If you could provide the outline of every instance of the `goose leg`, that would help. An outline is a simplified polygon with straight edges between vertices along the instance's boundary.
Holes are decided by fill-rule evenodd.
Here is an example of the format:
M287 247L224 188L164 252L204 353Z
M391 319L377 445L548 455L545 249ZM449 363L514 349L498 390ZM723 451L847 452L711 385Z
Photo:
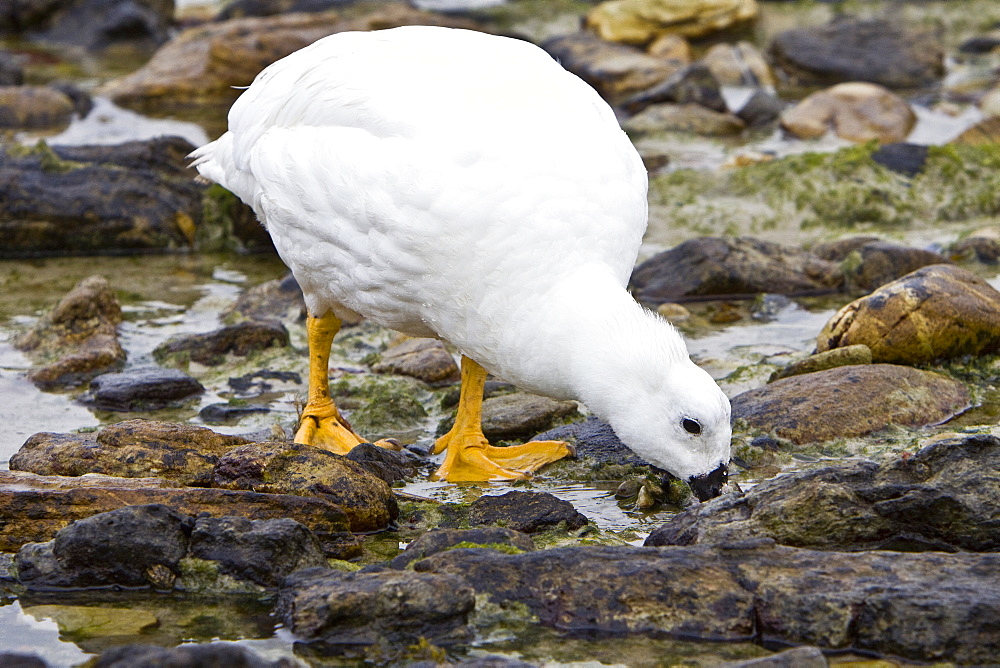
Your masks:
M447 449L445 460L433 477L453 482L524 479L543 466L574 453L572 446L562 441L537 441L515 446L503 447L491 446L483 434L481 424L483 392L487 374L486 370L472 359L462 356L460 399L455 424L449 432L437 440L432 452L436 454Z
M340 414L329 393L329 359L332 342L341 325L339 318L331 311L320 317L308 316L306 326L310 360L308 399L300 417L300 424L294 439L296 443L308 444L340 454L346 454L357 445L366 441L355 433L348 422ZM387 438L374 444L388 448L399 449L399 443Z

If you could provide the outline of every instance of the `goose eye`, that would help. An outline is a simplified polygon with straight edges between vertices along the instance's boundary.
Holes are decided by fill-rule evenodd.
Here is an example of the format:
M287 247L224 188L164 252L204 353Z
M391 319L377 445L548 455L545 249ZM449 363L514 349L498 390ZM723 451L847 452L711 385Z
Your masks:
M686 417L682 419L682 427L689 433L695 435L700 435L702 431L701 424L697 420L690 418Z

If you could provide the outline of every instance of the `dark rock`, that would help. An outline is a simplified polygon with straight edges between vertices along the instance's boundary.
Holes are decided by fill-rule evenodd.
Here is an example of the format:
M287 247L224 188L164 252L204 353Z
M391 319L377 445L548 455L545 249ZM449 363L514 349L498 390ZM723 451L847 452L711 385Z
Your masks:
M6 668L47 668L46 662L36 655L5 651L0 653L0 664Z
M766 430L797 444L866 435L893 424L912 427L921 427L940 423L967 409L971 402L966 385L941 375L908 367L885 364L869 364L841 367L781 379L732 398L732 419L744 419L751 426Z
M1000 350L1000 293L985 281L972 273L951 265L935 264L922 268L883 286L871 294L854 301L841 308L824 327L817 339L817 350L821 352L834 348L857 344L869 345L874 361L911 364L972 354L985 354Z
M82 402L90 404L99 409L123 412L153 410L177 404L204 392L204 388L198 381L177 369L165 369L157 367L144 367L117 373L104 374L93 379L88 393L80 398Z
M74 112L81 118L85 118L92 110L94 106L93 99L87 92L71 82L54 82L49 86L67 96L72 101Z
M882 145L871 154L872 160L893 171L909 177L914 177L922 171L926 163L929 150L927 146L923 145L900 142Z
M391 568L403 570L411 563L442 551L454 548L461 544L485 547L497 545L510 547L523 552L533 551L535 547L531 538L523 532L501 527L487 527L471 529L436 529L425 533L408 545L403 553L393 559L389 564Z
M0 48L0 86L21 86L24 82L24 74L22 68L22 58L11 52Z
M42 365L29 372L28 377L32 382L44 389L81 384L100 374L121 368L125 360L125 353L118 340L117 329L122 320L121 308L106 279L100 276L91 276L79 282L49 313L42 317L33 329L15 340L14 345Z
M273 662L262 658L245 648L232 643L212 643L208 644L185 644L170 648L153 645L142 645L136 644L113 647L105 650L91 662L92 668L134 668L138 666L145 668L224 668L292 668L293 664L288 659L279 659Z
M550 549L511 556L485 549L448 550L414 564L417 572L452 575L463 579L497 606L525 605L541 624L566 632L659 634L716 640L758 638L766 641L886 654L917 661L950 661L958 663L990 663L1000 651L1000 587L995 576L1000 564L999 554L913 554L886 552L858 553L824 552L777 546L765 539L723 545L651 548L590 546Z
M27 544L18 551L16 562L20 582L30 588L79 587L105 587L109 586L146 587L162 576L156 570L165 569L174 575L178 574L178 563L185 555L193 522L191 518L162 504L127 507L79 520L60 530L51 542Z
M5 520L0 526L0 552L14 552L26 543L47 541L72 521L127 506L150 504L164 504L187 515L237 516L255 520L291 518L308 527L319 539L327 556L340 559L354 558L361 553L360 543L350 532L349 520L341 507L324 498L287 494L267 494L248 491L173 487L170 482L160 478L118 478L96 475L81 477L49 477L14 471L0 471L0 514Z
M719 83L708 67L701 63L695 63L684 67L668 77L662 82L627 99L621 103L620 107L630 114L635 114L653 104L666 102L678 104L696 104L721 113L728 111L726 104L722 96Z
M376 446L370 443L363 443L356 446L344 457L356 463L391 486L396 482L406 480L416 475L419 464L423 462L408 451L397 451Z
M475 525L501 524L507 528L526 533L536 533L553 527L565 521L567 530L576 530L587 524L589 520L575 509L572 504L545 492L524 492L512 491L498 496L482 496L470 505L469 522Z
M228 379L227 384L234 392L243 397L254 397L275 390L270 381L297 386L302 386L302 379L300 374L293 372L263 370L252 372L239 377L232 377Z
M772 293L791 295L823 294L838 291L844 281L838 266L799 249L749 237L728 238L702 237L685 242L642 263L633 271L629 287L640 302L656 304L701 298Z
M9 129L49 128L63 126L69 123L74 112L74 106L72 100L62 92L47 86L6 86L0 86L0 128Z
M10 469L45 475L76 476L94 473L132 478L155 476L170 478L180 485L210 486L219 457L235 447L249 442L244 438L216 433L206 428L193 425L135 419L109 425L98 433L64 434L42 432L32 435L10 459Z
M221 572L241 580L248 580L265 587L277 587L284 577L299 569L326 565L326 560L319 542L314 534L305 526L291 519L253 520L229 516L217 518L199 518L191 531L189 553L191 557L219 562Z
M748 126L754 128L768 125L776 121L784 109L784 104L774 95L765 91L757 90L735 115L743 120Z
M585 420L560 426L533 436L531 440L565 440L576 446L576 456L581 459L591 459L603 464L634 465L647 465L645 461L633 453L631 449L624 445L606 422L594 416L588 416Z
M650 88L662 82L684 65L676 62L651 56L637 48L602 40L587 31L548 39L541 46L566 69L575 74L592 86L607 100L617 102Z
M911 88L935 83L944 73L943 48L937 39L930 34L913 32L900 23L882 19L870 20L843 18L824 26L797 28L780 33L773 40L770 51L778 66L800 83L825 84L853 81L866 81L892 88Z
M203 407L199 412L200 419L209 424L220 424L237 420L249 414L270 412L270 406L263 404L240 404L218 403Z
M949 250L951 257L965 260L974 260L986 264L994 265L1000 262L1000 235L992 230L974 232L967 237L953 244Z
M289 345L288 332L280 322L274 321L253 320L227 326L209 333L190 335L171 339L158 346L152 353L160 363L172 358L192 361L205 365L212 366L224 363L226 355L231 354L240 357L244 357L254 352L277 346L282 347Z
M470 638L471 632L465 623L474 606L473 590L461 576L426 574L392 570L350 573L317 568L300 571L287 578L280 593L275 615L296 635L306 642L322 641L327 647L369 645L384 641L391 646L411 644L421 637L437 645L446 645Z
M880 465L870 462L850 462L815 470L791 473L758 484L743 497L729 496L685 510L651 533L646 542L647 546L680 545L730 542L765 536L785 545L829 550L972 551L997 551L1000 547L1000 528L993 514L1000 500L1000 438L980 434L964 438L956 437L931 443L914 455L895 458Z
M959 53L980 54L985 54L991 52L1000 46L1000 36L984 35L986 36L978 36L970 38L963 42L958 48Z
M417 338L408 340L389 348L381 354L380 360L371 368L377 373L392 373L410 376L429 383L445 383L457 381L460 376L459 368L441 340L425 338Z
M232 449L220 458L215 470L214 485L221 488L251 490L266 493L291 494L320 497L339 505L349 517L352 530L359 532L383 530L398 514L398 508L391 489L385 482L354 462L328 451L301 444L267 442L248 444Z
M290 272L282 278L266 282L243 291L235 302L222 312L220 317L225 320L235 313L251 320L297 321L306 309L301 289Z
M128 43L139 46L152 47L166 40L174 10L174 0L73 0L69 2L27 2L14 4L0 19L0 32L20 33L35 40L68 44L94 50L102 49L115 44Z
M905 246L868 237L855 237L857 238L822 244L818 244L811 249L813 253L825 260L840 263L849 288L870 291L923 267L934 264L948 264L950 260L935 252Z
M223 7L215 17L215 21L222 21L253 16L270 16L295 12L324 12L350 3L355 0L234 0Z

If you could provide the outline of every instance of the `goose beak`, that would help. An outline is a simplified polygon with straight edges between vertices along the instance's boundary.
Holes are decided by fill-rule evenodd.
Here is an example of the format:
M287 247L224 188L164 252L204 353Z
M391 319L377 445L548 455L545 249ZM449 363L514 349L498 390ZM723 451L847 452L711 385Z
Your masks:
M699 476L693 476L689 478L688 482L693 492L701 502L720 496L723 488L726 484L728 479L728 468L726 463L721 463L718 468L707 474Z

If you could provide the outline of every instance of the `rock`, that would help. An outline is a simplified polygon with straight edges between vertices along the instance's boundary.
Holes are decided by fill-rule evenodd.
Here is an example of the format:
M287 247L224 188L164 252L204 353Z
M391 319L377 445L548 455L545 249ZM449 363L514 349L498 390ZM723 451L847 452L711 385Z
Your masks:
M290 344L287 329L279 322L272 320L250 320L233 325L226 326L209 333L189 335L173 338L157 346L153 353L154 358L163 363L170 359L181 361L190 361L209 366L215 366L223 363L227 355L231 354L240 357L246 357L252 353L272 347L286 347Z
M8 668L47 668L47 664L44 660L33 654L27 654L16 652L10 652L4 651L0 653L0 664Z
M33 147L0 147L6 154L0 161L0 199L6 203L0 211L0 235L4 240L0 258L75 253L100 253L221 247L224 228L233 222L203 200L212 189L194 182L194 171L188 168L186 157L195 147L178 137L162 137L110 146L61 146L53 148L41 143ZM204 216L208 210L216 211L210 219Z
M100 276L91 276L81 281L47 314L31 330L14 341L14 346L42 364L29 372L28 379L44 389L81 384L100 374L120 368L125 362L125 353L118 340L117 329L122 320L121 308L106 279Z
M336 12L296 13L270 17L237 19L190 28L180 33L156 52L151 60L133 73L110 82L98 89L98 94L109 97L119 105L162 113L167 110L215 105L219 110L228 108L241 92L236 86L249 85L259 71L277 60L325 36L341 31L380 29L412 24L440 25L475 29L477 25L464 19L414 10L401 3L381 3L375 11L346 19Z
M905 246L869 237L857 237L836 242L816 244L810 251L822 259L841 264L848 288L870 291L925 266L936 264L948 264L950 260L935 252Z
M768 125L779 119L785 105L776 96L764 91L756 91L735 115L742 120L750 127L759 127Z
M165 369L157 367L142 367L118 373L109 373L98 376L91 381L88 393L79 399L84 403L90 404L99 409L124 412L154 410L177 404L204 392L204 388L198 381L177 369Z
M389 567L399 570L405 569L409 564L445 550L468 546L505 548L506 552L526 552L535 550L534 542L526 533L502 527L485 527L469 529L435 529L423 534L407 546L404 552L390 562Z
M719 84L729 86L775 87L776 83L774 76L762 53L750 42L740 41L735 44L720 43L710 47L701 60L710 71Z
M1000 86L987 91L979 101L979 107L985 117L995 117L1000 116Z
M790 644L810 644L829 649L854 649L919 661L990 662L1000 649L1000 640L993 630L1000 611L1000 586L993 575L1000 566L1000 554L878 553L823 552L779 546L760 539L722 545L651 548L595 546L560 548L515 555L476 549L446 551L414 564L419 573L460 576L491 603L510 610L515 604L524 605L540 624L566 632L659 634L718 640L758 637Z
M589 416L583 420L560 426L533 436L531 440L566 440L575 446L577 459L590 459L601 464L612 464L626 466L642 466L648 464L623 444L608 424L595 416Z
M809 295L836 292L842 287L843 277L838 266L799 249L749 237L726 238L716 237L702 237L685 242L642 263L635 269L630 280L630 289L639 301L650 304L712 296L752 295L759 293L775 293L789 295Z
M23 129L60 127L68 124L74 112L73 102L67 95L51 87L43 86L4 85L0 87L0 128Z
M557 421L570 419L577 414L577 406L575 402L567 401L557 401L537 395L517 392L512 394L490 397L483 402L482 413L482 430L488 440L493 441L522 438L552 426ZM444 422L439 428L442 433L451 427L452 420Z
M414 382L397 382L390 380L387 382L374 384L363 389L364 403L349 414L350 421L356 431L372 441L388 438L402 439L409 442L415 438L414 434L418 432L422 433L426 424L427 412L415 396Z
M227 489L252 490L263 493L292 494L320 497L340 506L348 516L352 531L361 532L383 530L399 513L392 491L387 484L354 462L325 450L294 443L265 442L248 444L232 449L220 458L215 470L214 486Z
M818 647L797 647L778 652L772 655L758 658L721 664L721 668L827 668L829 664L823 652Z
M831 88L810 94L798 104L781 114L781 126L801 139L811 139L819 137L832 129L838 137L859 143L875 140L883 143L900 142L906 138L916 123L916 115L904 100L884 87L872 83L853 82L839 84Z
M648 54L662 59L675 61L680 64L689 64L692 59L690 43L683 37L675 34L665 34L651 42L646 49Z
M922 171L926 163L929 151L928 146L903 142L882 145L871 154L872 160L890 170L912 178Z
M509 529L526 533L537 533L556 526L564 522L567 530L579 529L590 521L575 509L572 504L545 492L524 492L513 491L497 496L482 496L470 505L469 522L474 525L500 524Z
M1000 34L995 34L991 35L984 35L972 37L964 41L958 48L959 53L978 54L987 54L1000 47Z
M257 397L263 394L276 391L275 385L278 384L278 388L290 389L296 389L302 385L302 379L300 373L283 371L274 371L266 369L262 369L258 371L247 373L242 376L229 378L227 384L234 393L240 398Z
M138 46L152 47L166 40L173 18L174 0L74 0L70 2L19 3L5 10L5 15L0 21L0 32L22 33L35 40L73 45L92 50L102 49L117 44L128 43Z
M203 407L199 412L199 418L206 423L211 424L222 424L237 421L244 416L257 413L265 413L270 412L271 408L265 404L241 404L217 403Z
M941 423L968 408L971 402L966 385L941 375L908 367L885 364L867 364L841 367L785 378L738 395L732 399L732 415L734 419L743 419L751 426L766 430L797 444L866 435L893 424L911 427L921 427Z
M414 477L418 471L418 463L423 462L407 450L397 451L377 446L370 443L363 443L354 447L344 458L356 463L373 475L381 479L388 485Z
M428 383L442 383L458 381L460 375L459 368L441 340L425 338L407 340L386 350L381 356L380 361L371 368L377 373L394 373L413 377Z
M603 39L610 41L645 45L666 34L676 34L691 38L703 37L734 26L756 19L759 9L755 0L611 0L600 4L588 12L584 24Z
M672 74L662 82L631 97L621 103L621 107L630 114L636 114L651 105L666 102L684 105L694 104L716 112L724 113L728 111L721 93L719 82L709 68L703 64L697 63L682 68Z
M223 21L253 16L270 16L290 13L305 12L324 12L350 3L352 0L235 0L226 5L219 11L214 20Z
M581 78L597 90L606 100L617 102L659 84L682 67L680 63L648 55L638 48L607 42L585 32L551 38L540 45L564 67Z
M985 144L992 144L1000 142L1000 116L994 116L979 122L963 132L950 143L977 146Z
M24 75L22 67L23 61L22 57L4 49L0 49L0 86L21 86L24 82Z
M72 521L123 507L148 504L164 504L186 515L237 516L257 520L291 518L305 525L317 536L327 556L339 559L353 558L360 554L361 548L357 538L351 534L349 520L341 507L326 499L317 497L189 487L178 489L162 478L141 478L129 479L95 475L73 478L42 476L16 471L0 471L0 510L5 521L0 527L0 552L16 551L26 543L47 541Z
M824 327L817 339L817 351L822 352L834 348L863 343L871 348L874 361L912 364L973 354L985 354L1000 350L1000 293L982 279L967 271L951 265L934 264L920 269L881 287L869 295L854 301L841 308Z
M786 545L824 550L977 551L997 551L1000 546L1000 528L993 518L1000 496L1000 439L986 434L940 440L922 448L917 454L898 457L880 464L864 461L847 462L823 468L786 474L756 485L744 497L728 496L718 502L692 506L652 532L646 541L647 546L717 544L764 536Z
M156 586L156 579L164 569L175 576L179 573L178 564L185 555L193 522L191 518L163 505L153 504L127 507L79 520L60 530L51 542L27 544L19 550L15 561L20 582L30 588L106 587L114 585L128 587Z
M447 645L470 637L467 620L474 607L473 590L461 576L429 574L390 570L368 573L364 572L348 573L326 569L307 569L287 577L279 596L276 615L297 637L306 642L322 641L325 647L369 645L384 641L389 647L412 644L422 637L436 645Z
M782 378L816 372L838 367L846 366L872 364L872 356L870 348L863 344L858 344L811 355L799 361L793 363L773 373L768 380L769 383Z
M169 478L179 485L210 486L219 457L235 447L249 442L244 438L216 433L208 429L192 425L135 419L106 426L98 433L68 434L38 433L30 437L10 459L10 469L45 475L78 476L93 473L132 478L159 476Z
M218 518L198 518L190 534L189 557L218 562L221 572L234 578L253 582L264 587L277 587L286 576L299 569L326 566L327 562L317 538L307 527L291 519L251 520L240 517L227 516Z
M672 104L657 104L647 108L622 123L623 129L631 136L636 137L663 132L677 132L694 134L704 136L726 136L737 134L745 129L745 123L733 114L716 112L695 104L676 105Z
M285 658L272 661L262 658L246 648L229 642L201 644L186 643L172 648L149 645L134 644L112 647L101 652L99 656L91 660L91 668L133 668L138 665L147 668L175 668L181 666L225 667L238 668L292 668L292 663Z
M997 264L1000 259L1000 227L987 227L973 232L968 236L958 241L949 248L950 255L954 258L965 260L973 260L987 264Z
M297 321L306 309L301 290L290 271L283 278L271 280L243 291L234 303L220 313L220 318L225 321L234 314L250 320L259 320L268 321L275 320L287 322Z
M770 53L778 66L797 82L803 84L825 85L851 81L863 81L891 88L915 88L935 83L944 75L944 50L938 39L928 32L915 32L903 26L902 22L879 19L870 20L843 18L824 26L796 28L779 33L771 44Z

